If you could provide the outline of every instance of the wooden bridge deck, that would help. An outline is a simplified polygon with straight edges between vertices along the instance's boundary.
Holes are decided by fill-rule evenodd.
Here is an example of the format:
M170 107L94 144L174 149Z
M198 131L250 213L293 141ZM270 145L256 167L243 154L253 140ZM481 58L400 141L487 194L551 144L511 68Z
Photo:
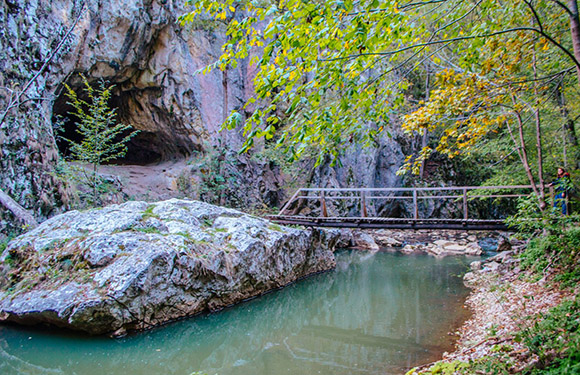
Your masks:
M374 229L445 229L468 230L507 230L508 228L502 220L452 219L424 219L402 218L362 217L314 217L282 215L274 215L267 217L273 222L284 225L300 225L310 227L349 228Z
M510 199L527 196L532 187L527 185L518 185L514 186L475 186L453 187L415 188L360 188L356 189L342 188L338 189L326 188L306 188L298 189L277 215L272 215L267 218L282 225L300 225L312 227L318 227L388 229L448 229L471 230L504 230L508 228L502 219L487 219L469 218L469 202L480 199ZM435 200L451 199L461 205L462 218L455 219L443 218L420 218L419 201L424 200ZM411 200L412 217L403 218L395 217L380 217L368 215L370 201L385 201ZM359 216L346 216L328 215L328 206L329 202L339 200L359 200ZM289 213L289 207L301 200L305 202L314 200L319 216L311 216Z

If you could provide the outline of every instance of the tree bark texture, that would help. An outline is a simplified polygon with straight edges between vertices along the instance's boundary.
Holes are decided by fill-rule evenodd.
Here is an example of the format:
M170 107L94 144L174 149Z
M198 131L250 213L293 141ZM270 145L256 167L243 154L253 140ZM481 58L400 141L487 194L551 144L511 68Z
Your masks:
M25 209L2 190L0 188L0 204L10 211L16 218L25 224L33 227L38 224L36 220L31 213Z
M574 55L577 61L580 61L580 20L577 0L568 0L568 4L570 20L570 25L572 44L573 42ZM577 74L579 83L580 85L580 67L576 65Z
M566 103L566 99L560 87L556 92L557 101L564 120L563 128L564 132L564 150L571 150L572 165L574 165L576 169L580 169L580 153L578 149L579 145L578 140L575 129L575 124L574 119L572 119L569 113Z

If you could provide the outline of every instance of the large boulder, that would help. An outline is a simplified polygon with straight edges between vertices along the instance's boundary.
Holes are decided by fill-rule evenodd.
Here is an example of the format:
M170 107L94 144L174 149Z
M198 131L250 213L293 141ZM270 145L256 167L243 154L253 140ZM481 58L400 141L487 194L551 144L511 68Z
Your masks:
M307 275L333 268L335 264L333 249L338 236L332 232L281 227L266 220L237 211L194 201L172 199L151 204L144 202L131 202L83 212L73 211L55 217L11 242L0 257L0 320L27 324L43 323L85 331L94 334L121 334L129 330L141 330L178 318L206 311L214 311L285 285Z

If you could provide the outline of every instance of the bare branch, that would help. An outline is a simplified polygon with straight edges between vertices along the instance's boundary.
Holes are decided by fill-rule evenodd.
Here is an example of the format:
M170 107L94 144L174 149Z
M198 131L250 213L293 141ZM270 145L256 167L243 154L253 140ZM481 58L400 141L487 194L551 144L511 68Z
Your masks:
M417 7L432 4L444 3L448 1L449 0L430 0L432 1L419 2L406 4L401 6L397 7L397 10L403 10L410 9L414 7ZM390 11L390 9L372 9L370 10L353 12L346 14L349 16L356 16L361 14L372 13L380 13Z
M538 14L535 9L532 5L530 1L526 0L524 0L524 2L530 9L536 21L541 32L544 33L544 29L541 21Z
M561 50L573 61L576 66L580 68L580 63L571 52L547 34L539 29L531 27L517 27L491 33L467 36L431 41L415 44L390 51L382 52L372 52L322 59L317 60L321 62L326 62L352 59L364 56L390 56L410 50L424 47L434 45L475 39L491 37L519 31L531 31L539 34Z
M398 7L399 10L403 10L411 8L418 7L431 4L443 3L447 1L448 0L430 0L432 1L427 1L410 3L402 5Z
M550 0L555 3L562 8L571 16L573 15L573 14L569 8L563 3L561 1L555 0Z

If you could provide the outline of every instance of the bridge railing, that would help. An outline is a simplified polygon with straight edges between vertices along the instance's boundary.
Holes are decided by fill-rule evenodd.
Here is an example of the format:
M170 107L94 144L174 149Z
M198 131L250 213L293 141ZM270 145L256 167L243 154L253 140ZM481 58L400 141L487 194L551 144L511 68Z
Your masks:
M500 198L516 198L528 196L532 189L532 185L510 185L508 186L473 186L451 187L424 187L402 188L300 188L295 193L280 210L278 216L286 215L294 202L301 200L318 200L320 207L320 217L328 217L328 209L327 202L334 200L358 200L360 206L359 213L361 218L368 217L369 200L407 200L412 202L413 219L419 219L419 204L420 200L449 199L461 202L463 220L468 220L469 216L468 201L475 199Z

